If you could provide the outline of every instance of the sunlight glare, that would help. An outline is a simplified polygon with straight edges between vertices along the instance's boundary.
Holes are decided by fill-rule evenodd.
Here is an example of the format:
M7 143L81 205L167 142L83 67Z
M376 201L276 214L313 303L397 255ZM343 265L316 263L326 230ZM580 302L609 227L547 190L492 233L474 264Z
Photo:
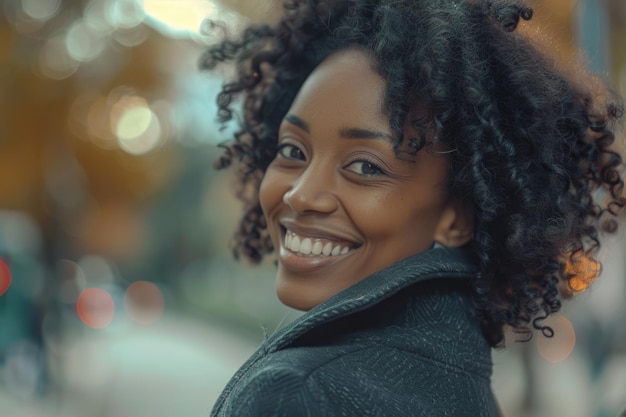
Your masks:
M211 2L207 0L144 0L144 9L147 15L165 24L172 30L198 32L204 20L215 12L216 6Z

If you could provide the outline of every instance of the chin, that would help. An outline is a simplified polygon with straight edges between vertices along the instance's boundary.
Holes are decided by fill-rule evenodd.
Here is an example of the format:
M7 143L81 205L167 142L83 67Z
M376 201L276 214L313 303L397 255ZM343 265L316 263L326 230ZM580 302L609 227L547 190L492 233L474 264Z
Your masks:
M286 306L304 312L311 309L322 302L323 300L316 301L311 295L301 289L291 288L287 285L277 282L276 290L276 294L280 302Z

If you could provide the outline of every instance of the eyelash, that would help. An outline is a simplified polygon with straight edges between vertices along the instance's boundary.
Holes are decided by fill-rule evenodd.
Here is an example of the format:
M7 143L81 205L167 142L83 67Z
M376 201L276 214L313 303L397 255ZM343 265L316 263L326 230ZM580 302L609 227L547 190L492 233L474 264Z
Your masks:
M370 177L387 176L386 172L380 167L378 163L368 158L363 158L359 159L356 159L346 165L345 169L357 175L365 177ZM348 168L358 163L364 164L368 164L377 172L373 173L359 173L352 170Z
M360 157L360 159L355 159L347 164L344 168L348 171L357 175L365 177L369 177L386 176L387 174L384 169L379 166L379 163L369 158L364 157ZM302 161L306 160L304 153L301 149L296 146L292 144L287 143L279 146L278 148L277 155L288 160L295 161ZM348 168L358 163L364 164L368 164L377 172L373 173L360 173ZM286 149L289 149L298 151L302 157L301 158L292 156L284 153Z
M277 155L289 160L305 160L304 152L299 148L292 144L286 143L279 146L277 151ZM284 154L283 151L287 148L291 148L295 150L299 151L302 156L302 158L297 158L290 156Z

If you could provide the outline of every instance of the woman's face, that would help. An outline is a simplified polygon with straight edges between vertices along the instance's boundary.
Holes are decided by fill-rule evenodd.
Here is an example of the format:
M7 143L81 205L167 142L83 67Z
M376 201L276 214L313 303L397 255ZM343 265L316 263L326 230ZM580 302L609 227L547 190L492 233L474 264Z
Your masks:
M396 158L388 118L383 112L384 79L372 69L371 59L363 51L347 50L334 54L319 65L305 82L281 124L278 138L279 152L267 170L260 188L260 201L278 257L277 295L284 304L300 310L307 310L388 265L430 248L435 240L445 244L455 219L457 205L451 203L445 190L447 158L422 151L409 160Z

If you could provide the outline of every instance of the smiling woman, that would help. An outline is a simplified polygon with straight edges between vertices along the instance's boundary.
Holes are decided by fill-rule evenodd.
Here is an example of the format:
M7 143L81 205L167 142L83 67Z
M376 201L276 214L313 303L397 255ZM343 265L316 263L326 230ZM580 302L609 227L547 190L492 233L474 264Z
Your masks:
M372 67L372 60L365 52L358 50L344 50L332 55L316 68L303 85L279 129L277 156L267 169L260 188L260 203L267 221L273 246L278 249L277 293L282 303L298 309L308 310L367 276L395 262L430 248L435 241L451 246L461 246L471 239L471 223L462 206L449 197L445 187L448 162L446 156L423 151L410 158L398 159L395 154L393 134L383 107L384 79Z
M490 386L491 348L504 345L503 329L509 325L525 340L536 330L550 336L552 329L543 321L561 308L561 299L572 294L581 262L594 264L602 231L615 232L617 211L624 205L620 155L613 148L613 125L624 113L620 98L598 84L593 76L583 71L580 81L565 74L529 40L515 30L521 20L531 20L533 10L518 0L289 0L277 25L246 28L240 40L224 42L208 50L203 64L209 69L229 59L238 63L238 78L224 86L218 98L220 121L233 119L232 103L243 96L243 123L217 164L221 169L235 162L246 211L237 234L236 253L256 262L275 251L277 255L276 293L284 304L307 312L302 317L272 335L232 379L213 409L213 416L494 416L500 414ZM606 202L593 200L598 189L605 189Z

